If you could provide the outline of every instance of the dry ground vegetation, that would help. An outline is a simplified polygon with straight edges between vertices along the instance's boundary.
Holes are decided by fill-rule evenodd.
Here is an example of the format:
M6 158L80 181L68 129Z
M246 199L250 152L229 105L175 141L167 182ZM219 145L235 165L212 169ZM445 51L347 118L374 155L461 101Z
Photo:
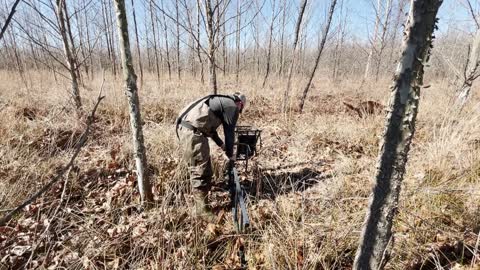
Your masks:
M191 217L192 205L185 168L181 161L173 124L177 112L195 97L208 93L208 89L193 78L180 82L163 80L159 85L154 76L148 76L140 90L149 165L154 187L155 207L146 213L137 211L138 198L126 104L121 79L106 77L104 89L105 99L98 110L92 134L73 167L57 185L0 230L0 269L36 268L101 269L235 269L240 265L236 254L240 240L245 243L249 269L350 269L352 263L374 176L378 145L384 121L383 112L362 117L345 109L344 101L356 103L372 100L387 104L389 79L361 84L355 80L334 83L320 77L316 80L304 114L293 112L285 115L278 112L285 81L276 78L266 89L260 89L261 79L249 78L236 85L233 78L221 78L221 90L225 93L241 90L249 94L249 106L241 119L241 124L250 124L262 129L262 148L250 164L249 172L240 171L249 195L248 206L252 224L249 233L240 238L235 235L228 206L228 195L219 180L209 196L218 216L217 224L206 224ZM404 183L394 231L393 249L386 269L478 269L478 234L480 227L480 109L478 96L474 96L458 117L448 109L455 85L440 79L427 79L431 87L423 90L417 130ZM54 81L51 74L35 72L28 73L26 84L14 74L2 71L0 89L0 205L2 215L40 188L70 159L75 141L84 129L84 121L78 120L69 102L67 81ZM86 112L92 107L102 83L100 76L86 80L82 91ZM212 146L213 156L219 156L218 148Z

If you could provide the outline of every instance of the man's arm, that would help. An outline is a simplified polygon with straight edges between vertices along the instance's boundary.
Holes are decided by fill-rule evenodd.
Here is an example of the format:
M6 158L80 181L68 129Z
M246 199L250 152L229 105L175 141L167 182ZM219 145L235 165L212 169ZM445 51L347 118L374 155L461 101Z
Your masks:
M220 137L219 136L217 132L215 131L216 132L212 133L211 137L213 140L217 145L217 146L222 147L222 146L224 143Z
M236 125L239 115L239 111L237 107L229 107L231 108L226 108L224 112L224 117L223 126L225 137L225 148L226 154L230 159L233 155L233 152L235 136L235 129Z

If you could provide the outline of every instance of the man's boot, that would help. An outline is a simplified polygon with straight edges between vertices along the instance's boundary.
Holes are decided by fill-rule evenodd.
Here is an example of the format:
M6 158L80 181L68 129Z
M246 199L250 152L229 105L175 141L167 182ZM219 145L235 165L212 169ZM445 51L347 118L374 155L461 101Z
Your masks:
M208 193L209 192L194 188L192 192L193 194L195 206L194 211L194 215L197 217L209 222L215 222L216 217L208 206L206 202L207 202L207 195Z

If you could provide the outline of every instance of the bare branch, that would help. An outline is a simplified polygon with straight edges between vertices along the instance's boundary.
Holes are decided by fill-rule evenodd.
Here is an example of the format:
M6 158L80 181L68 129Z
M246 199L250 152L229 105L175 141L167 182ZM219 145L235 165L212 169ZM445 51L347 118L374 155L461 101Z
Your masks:
M20 0L16 0L12 7L6 20L0 32L0 40L2 39L5 32L12 19L15 12L16 12L16 8L17 6L20 2Z

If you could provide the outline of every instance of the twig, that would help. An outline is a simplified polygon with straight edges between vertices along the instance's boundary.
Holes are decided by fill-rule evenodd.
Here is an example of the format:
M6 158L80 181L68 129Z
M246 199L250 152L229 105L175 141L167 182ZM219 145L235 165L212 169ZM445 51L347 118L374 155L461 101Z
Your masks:
M90 130L91 125L94 121L94 116L98 106L101 101L105 96L101 96L102 91L100 91L97 101L90 115L87 119L87 126L85 130L81 136L75 148L75 151L68 164L48 183L41 189L36 193L25 201L20 205L1 219L0 220L0 226L4 226L12 217L34 201L44 193L50 189L53 185L61 179L66 171L70 169L84 144L86 143Z
M478 21L472 6L470 0L467 0L467 2L469 9L471 15L477 27L477 29L480 29L480 26L479 21Z

